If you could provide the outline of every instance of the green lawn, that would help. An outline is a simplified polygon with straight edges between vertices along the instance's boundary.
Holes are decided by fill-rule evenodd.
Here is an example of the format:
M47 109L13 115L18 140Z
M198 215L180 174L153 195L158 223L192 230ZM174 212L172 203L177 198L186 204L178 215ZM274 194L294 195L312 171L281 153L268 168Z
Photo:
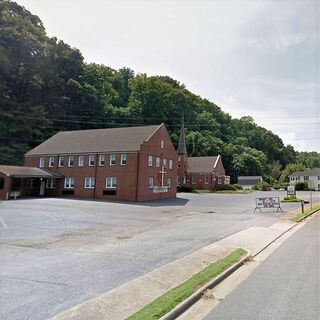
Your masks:
M295 202L300 202L304 200L302 199L301 199L294 197L290 196L292 197L284 197L281 201L282 203Z
M180 303L190 296L202 286L220 274L225 270L240 260L247 252L242 249L237 249L227 256L214 263L213 263L202 270L180 285L168 291L134 314L130 316L127 320L154 320L159 319L173 309Z
M292 221L297 222L299 222L305 218L319 210L320 210L320 205L316 205L318 206L313 207L313 209L304 210L306 211L303 213L301 213L297 215L292 218Z

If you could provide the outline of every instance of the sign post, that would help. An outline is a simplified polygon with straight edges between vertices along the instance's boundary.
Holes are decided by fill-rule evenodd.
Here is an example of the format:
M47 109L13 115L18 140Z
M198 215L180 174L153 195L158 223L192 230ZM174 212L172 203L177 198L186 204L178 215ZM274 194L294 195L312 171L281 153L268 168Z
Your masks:
M262 208L268 209L270 208L277 209L277 213L280 209L281 213L283 211L280 205L280 201L279 197L263 197L259 198L256 198L256 206L254 210L254 212L258 209L261 211Z

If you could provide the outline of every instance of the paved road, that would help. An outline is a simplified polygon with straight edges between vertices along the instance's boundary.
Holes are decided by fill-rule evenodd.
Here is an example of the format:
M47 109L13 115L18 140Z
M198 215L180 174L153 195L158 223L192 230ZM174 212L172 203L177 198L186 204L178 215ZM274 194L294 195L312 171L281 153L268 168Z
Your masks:
M298 231L253 272L251 276L238 287L204 319L208 320L289 320L313 320L320 319L320 216L317 216Z
M12 320L23 319L42 320L106 291L111 289L211 243L251 226L269 226L276 222L279 214L273 212L253 213L254 197L264 195L280 195L277 193L267 192L244 195L216 195L180 194L178 199L159 202L136 204L101 202L60 199L42 199L10 201L0 203L0 242L1 246L0 263L0 319ZM284 210L294 205L286 204Z

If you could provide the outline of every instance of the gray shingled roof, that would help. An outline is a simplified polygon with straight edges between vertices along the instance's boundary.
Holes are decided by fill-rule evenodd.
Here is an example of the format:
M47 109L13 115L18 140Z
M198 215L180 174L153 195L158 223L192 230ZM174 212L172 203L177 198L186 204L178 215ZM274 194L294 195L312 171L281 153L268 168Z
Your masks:
M189 157L188 160L188 171L191 172L211 172L214 168L214 166L218 157L219 156L211 156L207 157Z
M26 156L71 153L107 152L135 151L140 150L140 145L151 137L158 129L161 125L154 125L150 126L131 127L87 130L69 131L62 131L53 136L25 154Z
M61 175L47 170L34 167L16 166L4 165L0 165L0 172L1 172L8 176L17 177L21 177L19 178L26 177L32 177L45 178L62 177Z
M295 172L288 176L291 177L308 176L320 176L320 170L312 169L314 170L299 171Z
M238 176L238 184L243 185L254 185L263 179L262 178L261 176Z

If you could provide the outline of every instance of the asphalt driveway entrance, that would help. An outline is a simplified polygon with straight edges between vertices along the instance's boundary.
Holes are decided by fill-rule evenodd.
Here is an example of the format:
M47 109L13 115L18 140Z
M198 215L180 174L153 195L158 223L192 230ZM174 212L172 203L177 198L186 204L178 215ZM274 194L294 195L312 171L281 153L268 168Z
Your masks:
M34 199L0 202L0 236L1 244L0 267L0 319L45 319L85 300L107 291L169 262L192 252L204 246L241 230L254 226L268 226L273 224L281 213L271 212L253 213L255 197L267 193L256 193L245 195L216 195L180 194L178 198L157 203L129 204L60 199ZM293 205L288 204L283 206L285 210ZM268 196L280 194L268 192Z

